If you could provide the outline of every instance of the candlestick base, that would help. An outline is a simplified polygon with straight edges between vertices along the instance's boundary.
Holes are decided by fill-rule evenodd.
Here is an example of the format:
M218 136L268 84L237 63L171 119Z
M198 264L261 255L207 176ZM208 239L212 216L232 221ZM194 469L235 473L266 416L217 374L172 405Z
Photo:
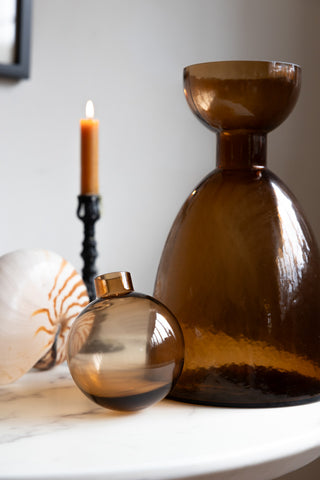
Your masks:
M83 248L81 255L84 261L84 266L82 270L82 276L87 288L90 301L95 300L95 294L94 279L97 274L95 263L98 253L96 248L97 244L95 240L95 222L99 220L100 216L100 195L78 195L78 203L77 216L84 224L84 240L82 244Z

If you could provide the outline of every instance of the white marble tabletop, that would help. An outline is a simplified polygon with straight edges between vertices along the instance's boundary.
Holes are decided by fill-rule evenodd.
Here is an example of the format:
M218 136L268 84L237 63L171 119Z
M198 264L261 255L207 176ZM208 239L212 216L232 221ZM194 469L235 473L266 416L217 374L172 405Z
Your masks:
M201 479L238 480L264 480L271 479L294 470L317 458L320 454L320 402L302 406L266 409L233 409L196 406L165 400L145 410L131 414L116 413L97 406L83 395L74 384L65 364L46 372L30 372L12 385L0 387L0 479L54 480L58 479L101 480L159 480L193 478L202 475Z

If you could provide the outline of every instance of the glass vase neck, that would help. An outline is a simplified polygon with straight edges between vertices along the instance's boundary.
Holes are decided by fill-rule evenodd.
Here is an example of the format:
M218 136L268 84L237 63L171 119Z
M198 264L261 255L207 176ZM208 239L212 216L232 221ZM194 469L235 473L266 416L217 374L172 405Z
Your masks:
M266 167L266 134L246 131L223 131L218 133L217 140L217 167L221 169L230 170L234 170L262 168Z

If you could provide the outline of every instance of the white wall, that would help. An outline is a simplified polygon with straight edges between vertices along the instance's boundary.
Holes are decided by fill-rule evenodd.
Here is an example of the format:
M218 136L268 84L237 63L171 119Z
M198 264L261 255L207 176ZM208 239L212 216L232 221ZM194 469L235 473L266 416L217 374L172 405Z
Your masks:
M38 246L52 249L65 256L80 269L82 264L79 254L82 238L82 225L75 215L79 190L79 118L84 115L85 100L92 97L96 107L96 115L100 120L100 177L104 208L103 217L97 225L97 236L100 255L98 263L99 273L126 268L132 272L136 289L151 293L159 259L167 233L180 206L193 187L215 164L215 138L190 112L183 95L182 70L185 65L197 62L224 59L277 59L296 62L303 66L303 86L299 103L290 118L269 137L269 165L292 189L300 200L319 240L320 236L320 221L318 210L320 168L319 159L318 124L320 72L319 45L320 2L316 0L228 0L54 0L34 0L31 79L15 83L0 79L0 153L1 163L0 190L2 209L2 234L0 240L0 254L16 248Z
M182 70L185 65L206 61L229 59L261 59L291 61L303 66L303 85L300 100L290 118L269 137L269 167L288 184L299 199L319 241L320 237L319 197L320 161L319 149L320 71L319 45L320 35L320 1L313 0L34 0L31 78L27 81L15 82L0 79L0 186L1 218L0 254L21 247L43 247L57 251L79 268L83 265L79 255L82 238L82 225L75 215L80 180L79 161L79 118L84 115L85 100L92 98L96 107L96 115L100 120L100 175L104 209L102 218L97 225L97 237L100 255L98 262L99 273L123 269L131 271L136 289L151 294L159 258L170 226L181 204L194 186L213 168L215 161L215 140L213 134L202 126L190 112L183 96Z

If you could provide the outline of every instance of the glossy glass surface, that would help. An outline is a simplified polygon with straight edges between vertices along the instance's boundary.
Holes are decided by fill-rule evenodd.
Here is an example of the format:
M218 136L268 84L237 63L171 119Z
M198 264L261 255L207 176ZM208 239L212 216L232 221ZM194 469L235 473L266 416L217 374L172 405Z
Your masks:
M289 63L275 62L241 61L229 61L225 62L215 62L192 65L184 69L184 90L188 104L193 112L209 127L217 131L228 130L252 130L266 133L272 130L284 121L293 109L299 95L301 79L301 70L299 66Z
M149 296L134 292L130 276L126 271L114 273L96 278L96 288L99 298L90 304L76 320L70 332L68 343L68 363L73 379L84 394L101 406L120 411L132 411L142 409L162 399L169 393L182 369L184 352L183 336L174 316L158 301Z
M320 262L318 248L309 226L295 198L279 179L266 168L266 132L278 125L292 109L299 91L300 68L295 65L260 62L218 62L216 75L215 64L191 67L185 71L185 89L188 101L193 111L218 132L217 153L217 168L196 187L181 209L170 231L159 266L155 288L155 296L166 304L176 316L184 333L186 351L183 372L170 397L180 400L215 405L238 406L274 406L308 402L320 398ZM248 80L244 75L248 67Z

